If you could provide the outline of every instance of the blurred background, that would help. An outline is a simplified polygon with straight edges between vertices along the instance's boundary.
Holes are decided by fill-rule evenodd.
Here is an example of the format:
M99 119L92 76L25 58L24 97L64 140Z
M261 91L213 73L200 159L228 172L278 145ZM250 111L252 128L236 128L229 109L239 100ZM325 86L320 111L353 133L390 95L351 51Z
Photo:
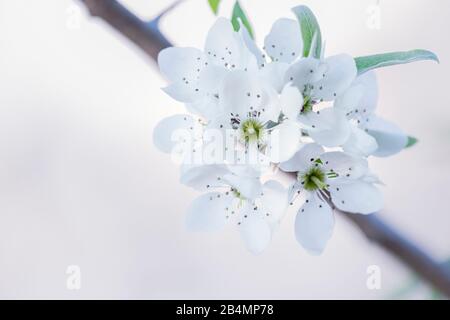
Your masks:
M153 62L100 20L90 18L76 0L0 0L0 298L121 299L334 299L387 299L391 298L424 299L431 297L431 292L419 283L407 291L413 280L410 271L362 236L349 222L338 217L333 237L322 257L310 257L296 242L293 231L294 212L289 213L268 250L262 256L253 256L245 250L234 227L213 235L191 234L184 230L184 212L196 193L178 183L178 167L152 145L152 129L164 117L182 111L183 107L159 90L165 84ZM251 20L260 45L276 18L293 17L289 8L299 4L309 5L320 21L329 54L346 52L354 56L419 48L432 50L441 58L441 65L425 62L378 70L381 95L378 113L400 125L405 131L419 139L419 144L390 159L372 159L371 165L385 183L386 208L381 215L434 256L443 261L450 257L450 212L447 202L450 178L450 93L448 89L450 70L450 2L446 0L280 0L274 1L240 0ZM215 19L205 0L187 0L164 18L161 28L176 45L202 47L207 31ZM146 19L150 19L172 2L165 0L123 0L124 4ZM381 273L381 290L369 290L366 285L368 266L379 266ZM78 266L81 273L81 287L76 291L67 286L68 266ZM229 18L234 0L222 0L219 14Z

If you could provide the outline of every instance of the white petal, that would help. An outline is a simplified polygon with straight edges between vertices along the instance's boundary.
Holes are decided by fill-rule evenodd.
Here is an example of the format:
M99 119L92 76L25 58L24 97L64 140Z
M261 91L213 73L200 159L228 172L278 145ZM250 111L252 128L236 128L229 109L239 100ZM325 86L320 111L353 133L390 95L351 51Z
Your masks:
M192 103L204 97L204 92L200 90L199 83L198 85L198 80L194 80L188 81L184 82L175 82L171 84L166 87L162 88L162 90L175 100L186 103Z
M302 192L304 189L302 184L296 179L294 182L289 185L288 190L288 202L294 204L294 203L300 195L301 194L303 198L303 194L305 194L306 197L308 194Z
M345 91L342 95L338 96L334 103L334 107L339 109L347 113L352 113L352 117L356 119L369 116L376 108L378 100L378 87L375 73L372 71L357 77L351 87Z
M236 134L235 143L227 143L226 158L226 162L229 166L229 170L238 176L247 177L259 177L266 172L271 169L271 164L269 159L259 150L257 141L250 141L244 144L242 142L242 136L239 130L233 130Z
M263 184L262 194L260 199L262 208L261 208L264 218L268 220L272 224L278 224L284 215L286 211L288 204L288 192L278 181L270 180Z
M362 75L357 77L354 83L356 85L360 85L364 87L364 93L362 99L360 103L359 110L361 112L372 113L376 108L378 101L378 95L379 91L378 86L376 74L373 70Z
M369 214L379 212L383 207L383 197L380 190L372 184L361 180L351 181L345 183L334 185L329 189L334 205L339 209L346 212L364 214Z
M199 75L207 64L207 59L200 50L193 48L183 48L172 47L162 50L158 57L158 61L161 72L171 83L166 87L162 89L173 98L179 101L189 103L193 102L200 98L204 95L204 91L198 81Z
M318 112L312 112L300 117L302 123L309 126L308 134L315 142L326 147L335 147L340 146L346 142L350 135L350 130L351 130L349 122L345 116L340 110L339 110L332 107L323 109Z
M358 83L357 85L353 85L334 101L334 107L346 113L352 112L359 108L362 104L361 102L363 98L364 92L364 87Z
M241 20L239 20L240 27L239 32L242 38L244 43L249 51L255 56L258 66L261 66L265 64L265 58L263 54L249 34L248 30L243 24Z
M206 58L200 49L190 48L169 47L161 51L158 56L158 62L162 75L172 82L183 82L187 80L191 80L196 79L198 75L205 65Z
M372 184L379 185L384 185L384 184L377 175L372 172L368 171L366 175L361 178L361 182L362 181Z
M195 135L195 130L196 122L192 117L188 115L180 114L168 117L160 121L155 127L153 133L153 140L156 147L161 151L165 153L171 153L174 148L177 144L182 143L182 140L190 140L185 143L193 142Z
M369 134L376 139L378 145L378 149L373 153L374 156L381 157L386 157L391 156L398 153L403 150L406 146L408 142L408 138L406 134L398 127L393 123L376 116L372 116L369 121L366 128Z
M261 78L271 85L278 93L281 92L286 83L285 78L285 74L289 67L289 64L280 62L274 62L266 64L263 68L261 68L259 73Z
M277 123L279 119L281 111L278 94L276 90L266 82L262 81L263 94L264 100L261 107L259 109L259 118L262 123L270 121Z
M228 167L229 171L238 176L243 177L254 178L258 178L266 172L271 169L270 165L270 161L262 154L259 151L257 155L258 158L253 162L249 160L242 163L234 163L230 161ZM236 158L245 158L245 151L236 151Z
M255 178L260 177L261 173L262 172L257 169L260 169L256 166L253 166L245 164L242 165L238 164L228 165L229 170L234 174L238 176L248 177L248 178L252 177Z
M327 171L331 171L347 179L357 179L363 176L367 173L368 169L368 165L366 160L341 152L328 152L321 155L320 158L323 164L323 168Z
M215 187L224 185L222 181L222 177L229 173L225 165L208 165L188 166L186 165L181 167L181 171L180 182L185 185L200 191L205 191L209 189L213 189Z
M292 158L302 145L301 138L301 129L299 125L293 121L286 120L284 122L272 129L269 139L267 143L267 154L273 163L279 163L284 162Z
M222 18L218 18L215 23L209 31L205 45L205 52L210 61L217 65L232 69L238 69L243 70L251 65L256 66L256 58L249 51L238 33L234 31L232 24L228 19Z
M314 84L313 97L319 99L326 101L333 100L347 90L355 79L357 74L357 68L354 59L349 55L342 54L334 56L328 58L324 61L327 67L326 71L323 74L321 80Z
M215 66L208 66L201 71L199 75L199 84L200 90L204 91L210 95L219 95L219 89L221 85L223 80L229 71L221 67Z
M297 214L295 222L295 233L297 241L312 255L320 255L325 248L328 241L331 238L334 226L334 217L331 209L328 204L325 203L315 195L311 195L305 204L302 206Z
M290 159L280 164L281 169L286 172L301 172L306 171L310 167L312 162L319 158L324 153L324 149L319 145L315 143L310 143L302 146L300 150Z
M207 96L202 97L191 103L187 103L186 106L187 111L197 115L207 120L215 119L219 114L223 113L219 101L216 97L207 95Z
M211 118L207 125L207 129L222 129L226 131L229 129L231 130L232 129L231 122L230 118L231 120L230 113L226 114L223 112L215 116L216 117Z
M286 117L292 120L297 119L303 105L304 100L302 95L299 90L295 87L290 86L286 86L283 90L281 94L280 99L281 110Z
M343 146L343 150L348 153L358 156L368 156L372 154L377 150L378 146L376 140L372 136L368 134L363 130L354 126L351 126L351 133L349 138L347 142Z
M303 49L302 37L299 24L296 20L282 18L275 21L270 32L266 37L264 41L265 49L268 55L275 61L290 63L294 61L302 53Z
M262 191L262 187L259 178L245 177L238 176L233 174L226 174L223 178L227 183L238 191L241 195L247 199L254 199L260 196Z
M188 230L198 232L208 232L220 230L226 225L228 213L232 205L233 198L220 193L207 193L200 196L193 201L188 209L186 219L186 225Z
M268 222L261 217L254 215L249 214L248 217L243 219L239 229L240 231L241 237L246 247L251 253L255 254L259 254L263 252L267 247L270 243L271 239L271 229Z
M228 71L224 68L211 65L203 69L196 80L187 85L185 83L175 84L163 89L167 93L178 100L187 103L187 110L208 120L212 119L222 112L219 104L218 93L223 81Z
M318 76L321 72L321 64L320 60L313 58L304 58L290 66L285 75L285 83L291 82L294 85L301 91L303 92L305 85L313 84L317 81Z
M226 76L219 94L221 104L227 113L232 113L241 117L246 117L249 112L265 109L264 107L272 101L273 97L266 90L259 78L247 72L241 71L233 71Z

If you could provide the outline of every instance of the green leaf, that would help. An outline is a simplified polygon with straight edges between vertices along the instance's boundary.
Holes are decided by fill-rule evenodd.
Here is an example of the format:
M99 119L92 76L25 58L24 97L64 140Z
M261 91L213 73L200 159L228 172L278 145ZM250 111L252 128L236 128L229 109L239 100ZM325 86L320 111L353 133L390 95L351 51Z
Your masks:
M241 21L243 25L247 30L252 39L254 38L253 31L250 23L245 13L239 3L239 1L236 1L234 6L233 9L231 21L234 29L236 32L240 30L240 25L239 21Z
M316 58L320 58L321 54L322 46L322 37L320 27L318 22L313 12L306 6L302 5L293 8L292 10L296 16L299 22L301 30L303 42L303 56L308 57L311 55Z
M418 143L418 139L414 137L410 136L408 136L408 140L407 144L405 148L410 148L414 146L414 145Z
M357 66L359 76L360 75L370 70L378 68L396 65L409 63L424 60L431 60L435 61L439 63L438 57L432 52L425 50L411 50L413 51L401 52L396 52L360 57L354 58Z
M219 6L221 0L208 0L208 2L214 14L216 15L218 14L218 10Z

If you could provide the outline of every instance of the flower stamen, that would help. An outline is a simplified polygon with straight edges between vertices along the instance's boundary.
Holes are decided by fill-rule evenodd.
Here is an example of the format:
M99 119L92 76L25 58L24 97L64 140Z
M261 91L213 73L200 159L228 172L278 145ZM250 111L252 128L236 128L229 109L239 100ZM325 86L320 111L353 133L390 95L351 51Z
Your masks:
M300 112L302 113L300 114L307 114L312 111L313 111L313 104L314 106L312 99L308 96L307 95L304 99L304 101Z
M245 120L241 125L241 131L242 139L247 143L260 141L263 135L264 130L264 126L257 120L253 118L252 118Z
M308 191L324 190L327 188L327 184L325 183L326 179L326 175L323 170L319 167L314 166L310 168L307 172L302 174L300 172L298 175L298 179L302 184L304 189Z

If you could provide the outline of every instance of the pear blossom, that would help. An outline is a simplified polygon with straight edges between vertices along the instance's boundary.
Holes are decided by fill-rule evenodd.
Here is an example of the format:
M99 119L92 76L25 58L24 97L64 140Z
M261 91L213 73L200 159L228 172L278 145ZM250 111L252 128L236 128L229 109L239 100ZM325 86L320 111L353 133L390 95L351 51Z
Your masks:
M375 185L379 181L369 171L366 160L339 151L327 152L319 145L312 143L302 147L292 159L280 165L281 169L286 172L296 173L296 180L290 188L292 205L301 195L305 199L297 214L295 224L295 234L298 241L307 251L314 255L321 254L332 234L334 223L333 209L336 208L348 213L369 214L379 211L383 206L383 198L381 192Z
M290 190L296 194L307 193L306 201L296 218L296 238L311 254L320 253L331 235L333 218L331 204L342 210L365 214L378 210L382 202L378 189L373 184L379 181L369 173L365 160L339 152L326 153L320 145L331 147L343 145L350 137L351 120L343 108L318 106L321 102L334 100L355 83L356 69L353 59L346 55L318 59L302 56L302 45L297 21L286 19L277 20L265 40L265 54L261 53L244 28L238 33L232 31L228 20L219 19L210 31L204 52L190 48L169 48L161 53L159 61L161 70L172 83L164 90L174 98L186 104L187 109L196 115L176 115L163 120L155 129L154 142L162 151L168 152L175 147L188 150L188 156L207 144L205 137L210 130L220 130L225 138L231 136L232 145L219 140L215 148L236 151L239 157L255 153L270 163L279 163L282 170L296 173L297 179ZM232 220L237 225L245 245L253 253L261 253L267 246L287 207L289 194L275 179L262 184L261 176L268 167L257 163L246 162L239 164L229 160L228 153L213 164L182 162L181 183L206 193L194 200L188 210L186 221L188 229L195 231L214 231L222 228ZM190 133L187 137L183 135L174 140L172 135L179 130ZM218 29L225 34L224 40L213 41ZM304 145L305 133L317 143ZM359 189L367 193L360 199Z
M290 120L300 122L305 132L317 142L328 147L334 147L339 146L346 142L350 134L350 126L344 114L338 110L331 107L317 109L320 102L333 100L351 85L357 74L356 66L353 58L345 54L338 55L327 58L302 57L303 45L298 21L284 18L278 20L274 23L270 32L266 37L264 43L264 48L267 54L256 53L261 76L272 84L272 85L281 95L283 114ZM271 62L266 62L267 56L271 58Z
M301 127L294 122L290 121L284 121L279 123L281 109L278 95L274 88L256 73L241 71L232 71L224 78L220 91L220 104L223 111L217 118L211 121L209 128L218 128L225 131L232 132L246 148L254 153L260 151L269 158L272 162L277 163L287 160L292 157L301 145Z
M182 114L175 115L164 119L156 125L153 136L155 145L162 151L166 153L171 153L175 150L179 159L192 157L196 150L201 149L204 144L203 137L207 124L222 114L219 93L222 81L228 73L234 70L257 70L257 60L247 47L251 40L243 41L246 36L249 40L249 35L235 32L230 21L224 18L219 18L209 31L203 51L195 48L185 48L171 47L161 51L158 58L158 62L161 72L171 83L163 90L173 98L184 103L188 111L194 115Z
M375 72L371 71L357 77L351 86L340 96L334 101L334 107L343 111L352 122L352 132L349 139L343 146L344 150L351 153L363 156L373 155L379 157L387 157L395 154L404 149L408 141L408 137L401 129L391 122L384 119L376 115L375 112L378 101L378 86Z
M209 232L223 229L227 224L232 223L237 226L241 237L247 249L254 254L258 254L265 250L269 244L273 233L277 227L288 205L288 195L284 187L278 181L270 180L261 184L258 176L246 175L239 176L231 169L223 165L208 165L204 166L193 166L186 169L183 173L181 179L182 183L200 191L209 191L195 199L187 210L186 223L188 230L202 232Z
M311 57L303 58L291 65L285 75L285 83L287 83L281 94L282 97L291 97L290 100L283 98L284 102L282 106L283 113L290 119L298 121L302 124L306 132L315 142L327 147L335 147L340 146L348 140L350 133L350 125L345 116L344 112L332 106L324 106L320 103L334 100L348 88L356 77L356 66L353 58L345 54L341 54L324 59L318 59Z
M311 254L317 255L323 252L332 234L334 226L333 210L339 210L348 214L372 214L383 208L383 198L378 185L383 184L369 168L367 158L371 156L385 157L397 153L406 146L408 138L397 126L375 114L378 98L378 89L375 74L369 70L382 66L412 61L410 55L432 59L436 56L419 49L413 52L397 53L354 58L347 54L338 54L326 57L319 26L312 12L304 6L293 8L298 20L284 18L276 20L260 49L241 20L239 31L235 32L231 21L219 17L208 33L203 50L189 47L164 49L159 55L158 61L161 72L169 84L163 89L169 96L185 105L187 112L166 118L156 125L153 137L155 145L163 152L173 154L181 159L180 183L203 193L195 199L187 210L186 225L189 230L201 232L218 231L230 224L236 226L246 248L254 254L259 254L267 248L288 207L301 201L295 220L295 235L298 242ZM294 180L288 189L273 179L278 170L290 173Z

